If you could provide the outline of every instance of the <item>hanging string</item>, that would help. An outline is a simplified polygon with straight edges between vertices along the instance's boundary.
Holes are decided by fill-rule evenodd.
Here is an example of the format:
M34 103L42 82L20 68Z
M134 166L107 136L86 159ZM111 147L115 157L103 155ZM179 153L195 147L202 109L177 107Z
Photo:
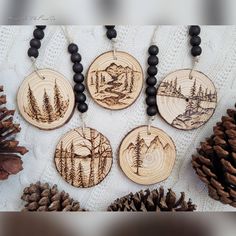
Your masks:
M32 64L34 71L40 79L44 80L46 78L40 74L39 69L36 63L36 58L32 57L30 57L30 58L32 62Z

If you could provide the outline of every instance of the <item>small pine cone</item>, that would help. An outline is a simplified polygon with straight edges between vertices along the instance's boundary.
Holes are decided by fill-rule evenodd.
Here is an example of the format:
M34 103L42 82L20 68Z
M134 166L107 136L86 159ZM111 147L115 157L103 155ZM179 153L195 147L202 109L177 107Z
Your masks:
M192 165L200 179L207 184L209 192L209 196L216 200L220 201L224 204L228 204L236 208L236 110L230 109L227 112L227 116L223 116L221 122L217 123L213 130L214 134L203 142L201 143L200 148L197 149L198 155L193 155L192 161Z
M6 96L4 95L0 95L0 180L4 180L8 178L10 174L11 175L16 174L22 170L23 169L22 165L23 163L20 156L16 155L19 154L23 155L29 151L24 147L22 147L18 146L19 142L14 139L16 134L20 132L20 127L18 124L14 124L13 121L14 110L9 110L5 107L6 101ZM0 86L0 93L3 92L3 88L4 87Z
M183 211L191 211L191 212L196 210L196 205L192 204L190 199L187 203L185 200L185 193L182 192L180 197L177 201L176 195L170 188L166 196L162 187L159 190L157 189L151 191L149 190L141 191L134 194L132 193L117 200L108 207L107 211L118 211L145 212L151 211L155 212L170 211L176 212Z
M70 199L69 194L64 192L65 191L59 192L56 185L52 187L50 187L48 183L44 184L37 182L36 184L32 184L24 189L21 199L27 202L24 209L21 211L44 211L42 212L51 211L84 211L84 209L81 209L80 206L79 202L75 201L71 198Z

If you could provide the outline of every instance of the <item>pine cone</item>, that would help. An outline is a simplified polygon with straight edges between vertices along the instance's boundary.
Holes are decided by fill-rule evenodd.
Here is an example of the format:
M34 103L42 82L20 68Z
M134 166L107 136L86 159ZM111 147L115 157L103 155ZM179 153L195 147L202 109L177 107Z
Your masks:
M37 184L32 184L24 189L21 199L27 202L24 209L21 211L41 211L45 212L49 211L84 211L84 210L80 208L80 206L79 202L75 201L71 198L70 199L69 194L64 192L65 191L59 192L58 190L56 185L55 185L51 188L48 183L43 184L39 182L35 183Z
M217 123L215 127L213 128L214 134L204 142L202 142L198 150L198 155L193 155L192 162L193 167L201 180L208 185L209 196L216 200L220 201L224 204L228 204L236 208L236 110L230 109L227 112L228 116L223 116L221 122Z
M159 190L157 189L150 191L149 189L144 191L142 191L135 193L136 194L131 193L128 195L116 200L115 202L108 207L108 211L130 211L135 212L139 211L143 212L152 211L156 212L169 211L177 211L175 212L184 211L192 211L196 210L196 206L192 204L191 200L190 199L187 203L185 200L185 193L181 192L181 196L177 201L176 196L176 195L170 188L167 194L165 196L164 189L161 187Z
M2 105L6 104L6 96L1 94L0 99L0 180L4 180L8 178L10 174L16 174L22 170L23 169L22 165L22 161L21 159L16 153L23 155L28 152L26 148L24 147L20 147L18 146L19 142L15 140L13 136L17 133L21 132L20 131L20 128L18 124L14 124L13 121L14 110L9 110L5 107ZM3 86L0 86L0 92L3 92Z

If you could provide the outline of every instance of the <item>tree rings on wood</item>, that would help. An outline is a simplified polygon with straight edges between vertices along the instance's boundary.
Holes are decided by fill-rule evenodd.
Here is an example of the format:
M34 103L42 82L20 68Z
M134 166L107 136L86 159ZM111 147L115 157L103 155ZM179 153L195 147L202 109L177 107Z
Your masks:
M126 108L133 104L138 97L142 89L143 83L143 72L141 66L137 60L132 56L127 53L118 51L114 53L113 51L109 51L97 57L90 67L87 74L87 86L90 93L95 102L105 108L113 110L125 109Z
M109 140L103 135L97 131L91 128L77 128L72 130L63 136L59 142L56 148L55 156L54 160L58 171L65 181L75 187L85 188L92 187L100 183L107 176L110 171L112 164L112 151Z
M175 162L176 156L176 151L174 143L170 137L164 132L158 128L152 127L148 130L148 126L141 126L131 131L123 140L120 146L119 153L119 163L121 168L127 177L133 181L139 184L145 185L149 185L157 183L162 181L168 178L172 171Z
M64 76L57 72L49 69L44 69L33 73L26 78L21 85L18 92L17 99L18 107L21 114L27 122L43 130L51 130L60 127L68 121L72 116L75 104L75 98L73 90L71 85Z
M206 123L212 116L214 114L217 103L217 92L215 87L212 81L204 74L198 71L194 70L185 69L176 71L168 75L161 83L158 89L157 94L157 103L160 114L169 124L176 128L183 130L190 130L198 128Z

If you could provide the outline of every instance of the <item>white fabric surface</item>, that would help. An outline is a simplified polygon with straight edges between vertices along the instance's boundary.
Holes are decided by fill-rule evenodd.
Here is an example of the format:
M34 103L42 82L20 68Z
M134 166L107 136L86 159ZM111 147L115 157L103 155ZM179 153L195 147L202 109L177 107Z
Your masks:
M0 183L0 211L16 211L22 209L23 203L20 199L23 188L31 183L39 180L57 184L60 190L65 190L75 199L79 200L84 208L97 211L105 210L107 206L117 198L129 193L144 189L148 187L138 185L130 181L121 171L117 162L117 149L122 138L132 129L147 122L147 118L145 114L145 96L144 91L133 106L121 111L111 111L103 109L94 103L88 95L89 109L86 119L87 125L97 129L110 139L114 154L114 163L108 177L99 185L90 189L77 189L68 184L60 177L55 168L53 160L53 156L56 144L64 133L81 124L77 110L70 122L59 129L52 131L41 131L25 122L17 111L14 119L21 124L22 130L17 139L31 151L23 157L24 165L24 170L15 176L11 176L8 180ZM197 68L209 76L214 82L218 90L219 102L215 114L207 124L198 130L187 132L177 130L168 125L158 116L152 125L162 128L174 139L177 149L177 160L171 176L164 182L149 187L152 188L162 186L166 189L171 188L178 193L184 191L198 206L198 211L230 211L235 209L208 198L207 188L197 177L191 166L191 156L195 151L200 141L212 134L212 128L229 107L233 107L236 100L236 83L235 79L236 67L236 26L213 27L203 26L201 35L202 39L203 54ZM4 85L7 96L9 108L16 108L16 91L26 75L32 72L32 65L27 55L28 45L32 36L33 26L0 26L0 84ZM166 74L177 69L191 67L191 60L188 43L187 26L161 26L158 31L156 41L160 49L159 59L160 59L158 78L159 82ZM49 68L54 69L65 75L72 82L73 71L72 73L70 58L67 52L67 42L59 26L49 26L46 30L46 36L43 42L38 63L40 68ZM101 26L70 26L68 28L71 36L79 46L82 55L85 72L95 57L104 52L111 49L111 45L105 36L105 29ZM138 59L146 71L147 52L155 27L153 26L118 26L117 46L119 50L127 51Z

